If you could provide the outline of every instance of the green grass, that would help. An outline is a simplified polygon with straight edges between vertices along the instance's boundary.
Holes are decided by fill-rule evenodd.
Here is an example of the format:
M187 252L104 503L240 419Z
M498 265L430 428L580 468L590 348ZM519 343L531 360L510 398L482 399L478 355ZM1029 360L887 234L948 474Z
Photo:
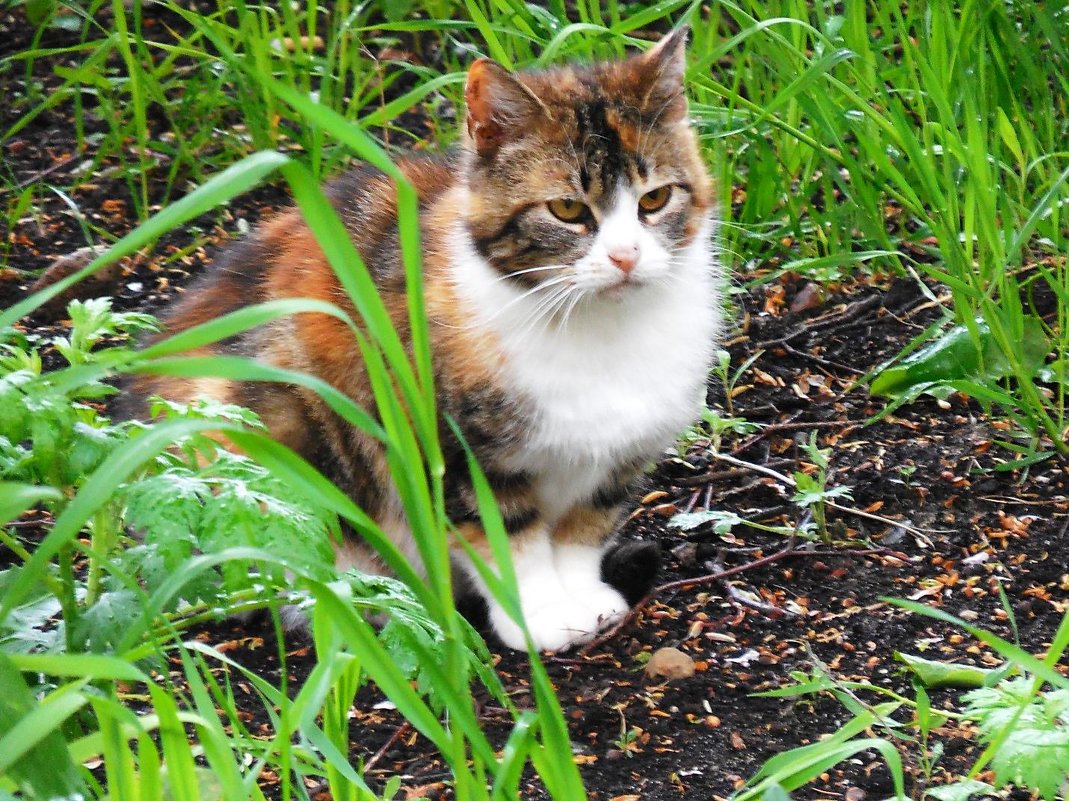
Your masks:
M896 391L900 403L926 392L963 391L1015 425L1005 444L1026 462L1068 446L1065 398L1069 344L1069 265L1064 208L1069 196L1069 84L1064 22L1043 4L935 1L926 4L758 2L547 3L543 8L508 0L258 5L222 2L202 15L168 0L170 29L145 29L141 4L92 0L61 22L78 30L77 43L45 50L42 27L29 48L0 60L3 75L22 86L18 121L0 134L0 146L53 108L69 115L90 166L71 186L18 185L6 169L3 213L11 230L63 197L76 214L75 188L112 169L126 187L139 227L122 237L81 214L87 242L113 245L78 275L0 313L2 329L74 282L268 181L285 180L360 314L349 325L375 379L379 423L317 379L234 359L182 357L181 352L311 306L300 301L253 307L172 338L136 356L122 350L40 377L27 342L22 362L5 365L8 398L48 397L87 450L108 431L109 444L75 465L44 429L28 437L40 471L4 465L0 522L38 503L55 512L56 524L31 553L4 535L24 563L0 576L0 627L60 611L68 625L52 644L0 649L0 797L50 797L76 791L116 798L262 797L256 781L265 769L280 775L282 798L307 798L306 779L325 780L336 799L388 798L393 789L371 790L348 757L347 709L357 688L372 678L446 759L458 799L514 798L524 765L532 764L555 799L584 797L557 699L537 657L531 661L535 709L520 714L501 752L481 732L467 687L475 680L502 696L481 643L455 611L450 586L442 476L426 325L421 302L415 197L400 184L402 239L410 291L414 349L407 357L363 266L318 187L321 179L357 157L396 175L388 154L398 147L422 143L398 117L425 107L433 145L452 142L466 65L477 52L516 67L619 55L684 19L692 25L691 107L719 185L726 222L722 236L729 263L757 266L761 281L790 270L824 283L856 274L923 276L948 288L946 318L913 343L921 364ZM122 493L159 469L167 446L219 427L301 499L361 530L412 589L327 580L321 567L278 558L253 545L206 552L157 585L127 562ZM242 422L179 416L132 436L85 411L98 378L129 370L293 381L316 388L350 422L383 440L432 582L421 584L373 522L310 467ZM283 593L287 570L301 598L315 601L317 666L300 689L246 675L273 722L267 742L243 728L230 685L212 671L226 656L183 641L182 632L220 609L279 605L239 584L251 563ZM823 751L773 763L759 778L771 787L859 749L849 732ZM120 635L101 641L95 654L75 635L78 620L110 613L108 593L127 593ZM503 529L497 519L489 534L503 577L487 579L510 609L517 609ZM924 346L950 338L968 369L949 372ZM182 662L185 689L160 684L150 667L169 657ZM398 626L379 635L366 623L363 608L392 608ZM390 648L416 653L423 684L395 664ZM218 603L177 603L214 576ZM1027 654L1006 653L1040 679L1055 675ZM54 3L27 2L24 9L56 24ZM32 76L44 64L60 83L45 92ZM76 552L91 565L84 582L69 569ZM101 759L107 790L80 765ZM477 481L487 520L495 521L489 487ZM124 700L139 696L152 711L136 715ZM17 268L5 241L0 259Z
M980 365L968 375L931 375L929 381L965 392L1013 421L1025 440L1014 448L1069 450L1065 398L1069 281L1065 205L1069 197L1068 39L1064 23L1043 5L944 1L907 6L847 2L839 15L820 3L720 3L715 24L695 25L695 112L712 147L727 207L733 186L746 190L738 216L725 229L726 248L745 263L778 264L763 280L792 269L819 281L832 281L862 269L922 275L947 286L952 296L945 323L965 326ZM1035 342L1043 357L1038 361L1020 358L1021 342ZM928 330L922 339L938 338L941 330ZM992 361L1005 362L1005 369L991 370Z

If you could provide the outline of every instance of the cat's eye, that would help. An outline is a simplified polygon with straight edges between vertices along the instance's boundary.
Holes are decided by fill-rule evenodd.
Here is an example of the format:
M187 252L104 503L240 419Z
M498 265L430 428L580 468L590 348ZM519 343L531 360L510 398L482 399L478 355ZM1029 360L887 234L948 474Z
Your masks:
M563 222L570 223L575 223L581 221L589 212L588 207L583 203L577 200L566 198L559 198L548 201L547 206L549 210L555 217Z
M671 195L671 186L665 185L646 193L639 198L639 205L642 212L647 213L652 213L660 210L666 205Z

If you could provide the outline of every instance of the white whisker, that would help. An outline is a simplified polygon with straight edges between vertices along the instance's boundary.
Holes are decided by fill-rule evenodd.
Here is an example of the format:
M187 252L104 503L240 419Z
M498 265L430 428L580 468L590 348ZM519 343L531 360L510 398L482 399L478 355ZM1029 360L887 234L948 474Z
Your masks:
M463 326L451 326L439 321L439 325L456 330L474 330L485 326L491 323L513 306L528 297L536 293L559 286L560 284L569 280L569 276L561 275L540 283L524 292L503 305L488 317L483 318Z
M503 282L521 275L539 272L568 269L565 265L553 264L554 265L537 266L504 274L492 280L496 282Z

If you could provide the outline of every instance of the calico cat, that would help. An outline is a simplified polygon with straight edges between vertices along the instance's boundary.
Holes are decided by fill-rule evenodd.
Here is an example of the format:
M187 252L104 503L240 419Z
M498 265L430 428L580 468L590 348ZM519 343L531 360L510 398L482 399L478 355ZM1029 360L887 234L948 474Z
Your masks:
M720 323L719 270L714 250L711 187L689 120L683 84L685 31L677 29L648 52L621 61L513 74L489 59L477 60L468 73L461 146L441 156L407 155L397 163L420 194L425 295L440 412L456 420L493 486L510 538L524 616L537 648L557 651L588 640L627 611L625 597L602 579L603 561L633 482L699 411ZM342 421L315 394L295 386L141 376L131 386L136 398L157 394L182 402L205 396L250 407L260 415L273 436L305 457L342 488L414 559L415 549L379 443ZM236 247L164 319L169 332L179 331L255 302L300 295L332 302L357 317L300 213L281 213ZM301 314L254 329L226 345L225 349L322 378L368 409L374 408L369 382L350 331L327 315ZM326 190L384 297L403 342L409 336L393 184L383 174L362 166L330 183ZM488 556L462 448L443 423L448 514L462 536ZM462 552L457 554L457 570L486 601L493 631L510 648L525 648L521 630L492 598ZM338 568L385 569L372 551L351 535L337 550Z

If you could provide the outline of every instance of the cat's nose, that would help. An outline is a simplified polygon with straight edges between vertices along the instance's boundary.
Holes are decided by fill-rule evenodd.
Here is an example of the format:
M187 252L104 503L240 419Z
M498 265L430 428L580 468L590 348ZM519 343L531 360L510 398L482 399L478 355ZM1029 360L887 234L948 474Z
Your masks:
M608 257L615 267L616 267L626 275L630 274L637 264L639 257L639 250L638 246L634 244L628 245L619 245L612 248L608 251Z

